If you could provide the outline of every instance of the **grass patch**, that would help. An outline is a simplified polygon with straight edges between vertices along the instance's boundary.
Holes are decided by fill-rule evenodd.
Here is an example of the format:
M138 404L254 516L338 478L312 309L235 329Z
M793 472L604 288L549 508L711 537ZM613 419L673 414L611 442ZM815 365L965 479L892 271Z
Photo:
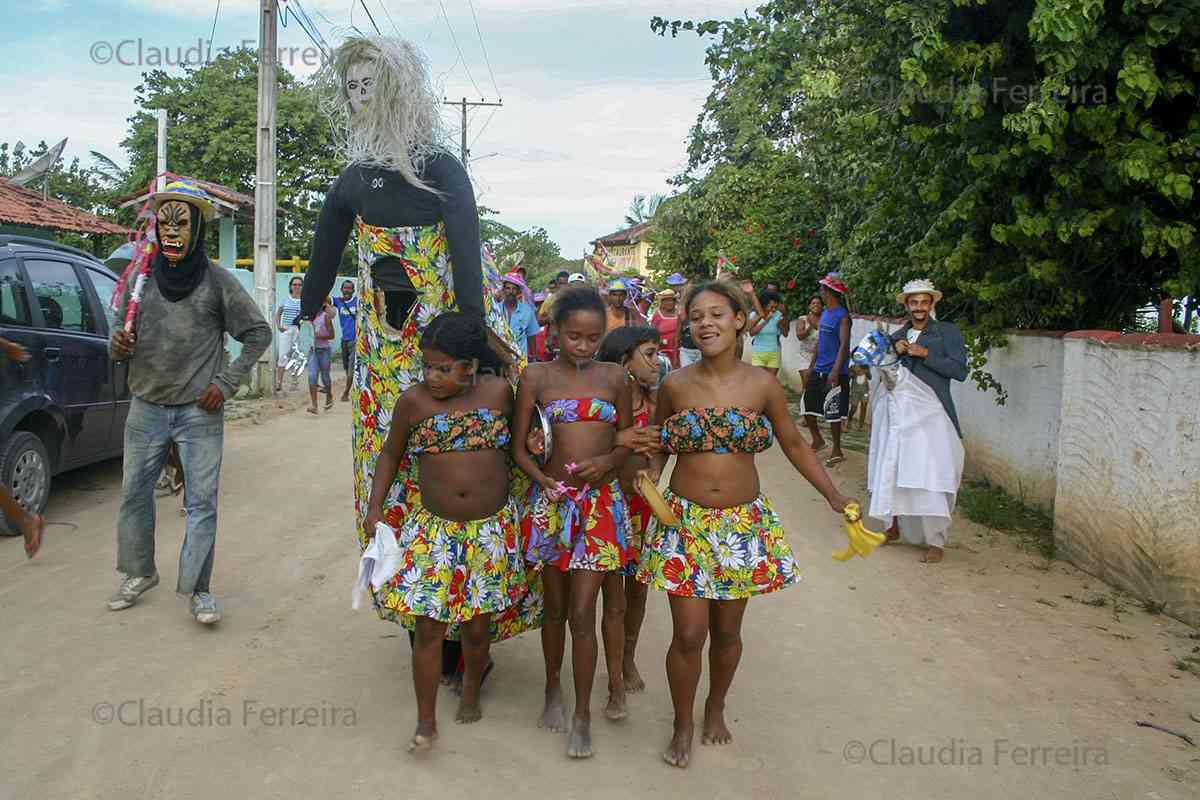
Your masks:
M1200 657L1190 656L1177 659L1174 663L1175 668L1184 672L1188 672L1200 678Z
M984 482L971 482L963 485L958 494L958 505L971 520L992 529L1013 534L1023 546L1036 551L1045 559L1054 559L1055 553L1052 519L1043 512L1025 505L1003 489Z

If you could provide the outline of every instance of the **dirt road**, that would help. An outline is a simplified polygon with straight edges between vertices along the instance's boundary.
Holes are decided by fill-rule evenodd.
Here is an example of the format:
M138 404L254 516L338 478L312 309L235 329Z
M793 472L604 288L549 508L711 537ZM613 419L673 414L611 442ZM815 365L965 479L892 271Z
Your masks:
M109 613L104 602L116 587L114 526L121 468L115 462L62 477L48 515L78 528L51 527L41 556L26 563L19 540L0 540L0 798L633 797L1147 798L1166 800L1200 797L1200 749L1133 722L1146 719L1200 738L1200 680L1171 666L1200 643L1193 629L1120 600L1097 608L1065 597L1113 596L1105 586L1061 564L1046 566L999 535L956 521L946 564L924 567L910 547L883 548L866 561L836 564L828 554L843 542L836 520L775 448L760 459L765 490L776 500L806 577L801 586L749 604L742 665L729 700L735 744L719 749L698 746L689 771L675 771L658 760L672 717L662 664L669 633L666 602L652 596L639 660L649 689L633 699L630 719L606 723L595 697L597 757L585 763L567 762L564 738L535 728L542 687L539 639L531 634L495 648L498 665L485 690L485 720L474 727L455 726L450 696L441 700L442 736L435 751L415 759L402 752L415 720L406 638L368 611L352 612L348 601L358 553L350 529L349 408L316 419L296 410L259 424L240 422L228 426L214 582L226 618L214 631L195 624L173 591L183 522L175 499L159 500L159 585L131 610ZM858 493L862 488L862 455L852 454L837 476Z

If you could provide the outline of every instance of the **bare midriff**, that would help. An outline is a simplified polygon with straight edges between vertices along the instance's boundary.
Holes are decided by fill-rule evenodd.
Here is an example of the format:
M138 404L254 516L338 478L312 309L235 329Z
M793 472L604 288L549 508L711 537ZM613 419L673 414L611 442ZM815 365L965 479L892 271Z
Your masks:
M425 454L419 455L419 476L422 505L435 515L444 519L461 522L485 519L496 514L504 507L509 494L508 467L505 453L495 448L477 451ZM503 476L502 480L482 480L480 476Z
M726 508L753 502L760 494L760 485L753 454L700 452L679 454L671 476L670 489L677 495L705 507L714 508Z

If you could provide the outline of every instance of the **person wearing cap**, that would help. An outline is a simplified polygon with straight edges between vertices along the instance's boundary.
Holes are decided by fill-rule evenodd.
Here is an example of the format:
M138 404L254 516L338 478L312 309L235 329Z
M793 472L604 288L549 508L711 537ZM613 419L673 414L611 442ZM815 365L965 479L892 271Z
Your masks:
M821 297L825 308L820 317L817 345L807 373L803 391L803 404L805 420L812 437L812 446L815 452L820 452L827 446L818 424L820 418L826 415L832 431L833 448L824 465L831 467L845 460L841 445L841 430L849 412L849 345L851 321L845 302L848 288L835 273L830 273L819 281ZM827 416L825 411L825 399L833 388L840 388L836 412Z
M925 547L920 560L928 564L943 561L947 535L961 479L964 459L961 431L950 389L950 380L964 381L968 374L966 347L961 333L953 324L935 319L935 308L942 294L929 279L909 281L896 299L908 312L908 322L889 337L900 359L895 380L884 380L872 404L873 420L868 469L868 487L871 497L868 516L886 522L892 520L887 540L901 539Z
M668 358L673 369L677 369L679 365L679 317L677 309L677 295L673 289L668 288L657 294L659 306L652 318L650 324L658 330L660 338L660 353Z
M518 347L522 347L526 356L536 351L536 338L540 328L537 318L537 313L532 302L533 297L520 274L514 271L505 275L502 281L503 295L503 306L509 325Z
M208 625L220 621L220 612L210 590L217 522L218 482L223 450L223 407L271 343L272 330L252 298L228 270L212 264L204 253L205 224L214 218L213 203L194 181L176 180L150 198L156 217L157 250L137 310L134 330L115 327L108 346L112 360L127 363L128 384L132 397L124 432L123 478L117 528L117 569L124 574L117 591L107 602L112 611L127 609L159 581L155 563L155 484L172 443L177 443L186 481L186 530L179 561L176 591L191 598L190 610L195 620ZM116 319L125 319L137 283L129 281L120 288ZM229 364L225 352L225 334L242 343L240 356Z
M607 305L606 312L607 324L606 331L611 331L619 327L634 325L646 325L645 320L636 307L630 305L628 301L629 295L629 285L624 279L615 279L609 283L607 295Z

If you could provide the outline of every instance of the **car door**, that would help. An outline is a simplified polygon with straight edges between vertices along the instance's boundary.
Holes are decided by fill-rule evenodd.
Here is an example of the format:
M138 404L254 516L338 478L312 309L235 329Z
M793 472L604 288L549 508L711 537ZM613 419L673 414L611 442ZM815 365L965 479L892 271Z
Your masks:
M97 317L90 292L73 262L47 255L29 255L22 257L37 305L35 316L39 314L47 389L64 410L67 431L62 453L61 467L65 468L89 463L107 454L113 414L114 392L102 320Z
M21 363L5 357L0 363L0 421L9 424L10 414L30 398L41 394L37 356L40 352L40 335L34 326L26 278L15 257L0 258L0 336L24 347L33 356L29 362Z
M129 412L131 396L128 385L128 362L114 362L107 358L113 390L114 406L112 420L108 437L108 450L114 454L118 454L123 450L125 424ZM110 302L117 283L116 279L108 273L91 266L83 266L83 274L88 278L94 292L97 314L103 325L103 334L107 343L114 325L118 324L114 312L110 307Z

